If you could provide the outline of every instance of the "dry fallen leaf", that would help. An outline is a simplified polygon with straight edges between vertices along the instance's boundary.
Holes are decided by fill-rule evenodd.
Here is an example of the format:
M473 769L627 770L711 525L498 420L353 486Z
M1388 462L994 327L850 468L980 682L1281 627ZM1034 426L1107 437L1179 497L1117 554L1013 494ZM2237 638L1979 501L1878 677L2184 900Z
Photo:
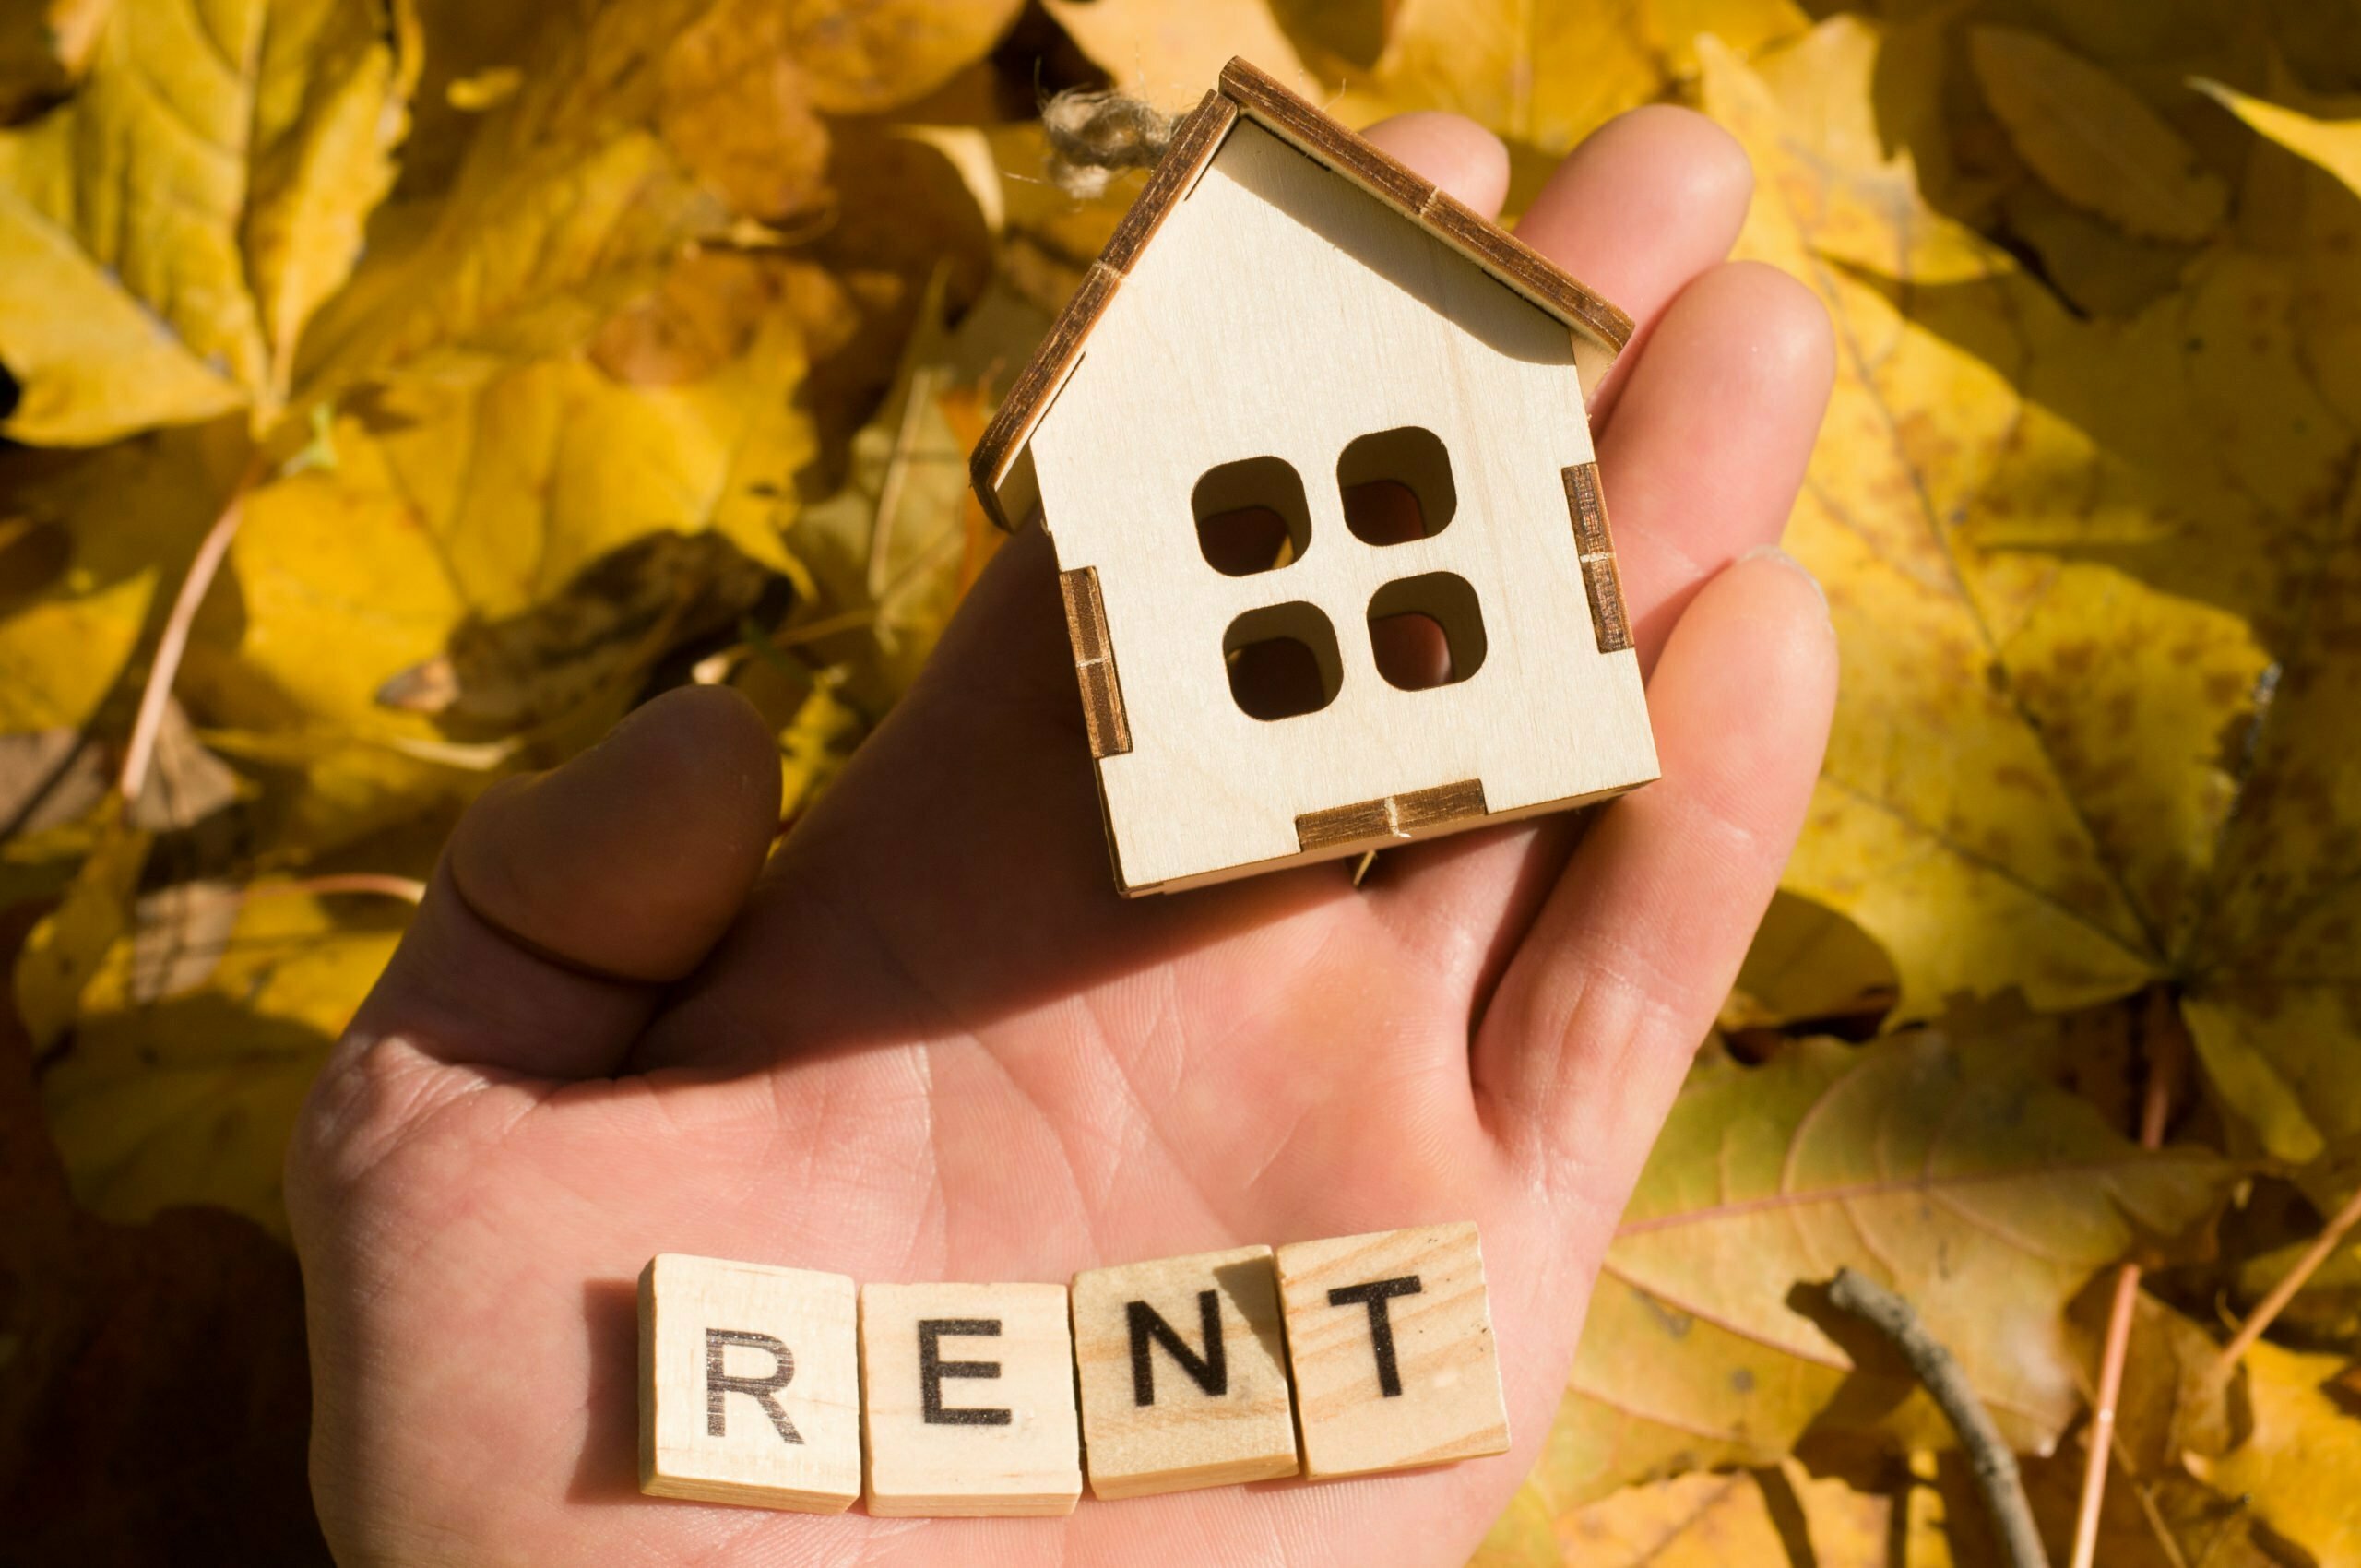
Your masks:
M1984 94L2026 162L2065 199L2111 220L2135 237L2192 242L2210 234L2224 218L2227 193L2223 182L2203 168L2194 149L2117 77L2035 33L1998 27L1978 27L1970 34L1970 56Z
M1121 89L1170 113L1193 108L1232 56L1243 56L1317 102L1332 93L1304 65L1264 0L1209 0L1184 6L1105 4L1100 0L1044 0L1045 7L1084 51L1111 75Z
M2021 1448L2045 1449L2081 1404L2061 1310L2094 1274L2143 1239L2177 1235L2206 1217L2235 1177L2231 1167L2194 1148L2147 1155L2110 1130L2092 1110L1988 1040L1962 1046L1928 1033L1854 1048L1821 1039L1798 1042L1762 1067L1703 1066L1683 1090L1631 1202L1594 1294L1565 1408L1548 1447L1542 1483L1566 1507L1630 1482L1716 1465L1776 1463L1806 1433L1858 1432L1906 1446L1948 1446L1948 1431L1902 1365L1819 1302L1816 1293L1841 1265L1872 1274L1913 1301L1931 1332L1953 1352L2004 1432Z
M1470 1564L1470 1568L1552 1568L1561 1562L1589 1568L1723 1568L1730 1564L1810 1563L1819 1568L1951 1568L1952 1558L1940 1528L1940 1501L1898 1464L1885 1487L1860 1490L1842 1477L1818 1477L1791 1460L1778 1467L1701 1472L1626 1489L1558 1516L1536 1486L1527 1484Z
M202 12L189 0L125 5L100 29L87 79L65 104L0 139L0 265L13 283L0 302L0 353L24 391L4 428L11 438L44 445L92 445L154 425L194 422L246 405L267 424L284 400L300 332L317 305L343 281L361 248L361 223L388 185L418 53L414 30L398 0L254 0Z
M1721 1027L1730 1030L1847 1016L1880 1016L1892 1005L1896 983L1892 963L1879 945L1845 916L1783 892L1774 898L1722 1013Z
M2273 1534L2299 1547L2322 1564L2361 1561L2361 1444L2354 1441L2354 1412L2331 1391L2348 1364L2344 1358L2300 1353L2261 1341L2248 1350L2242 1364L2245 1427L2225 1453L2185 1453L2182 1461L2193 1474L2225 1495L2244 1499Z
M1846 654L1836 734L1788 888L1848 915L1889 950L1903 981L1899 1016L1925 1016L1946 999L2013 991L2046 1010L2118 996L2161 977L2181 983L2212 1085L2277 1155L2305 1160L2361 1124L2361 1081L2325 1067L2361 1035L2361 944L2352 941L2361 881L2352 730L2325 717L2361 703L2361 646L2353 636L2353 430L2303 373L2296 304L2269 257L2225 247L2204 256L2177 294L2124 324L2076 322L2007 255L1922 206L1907 164L1824 101L1867 102L1880 40L1869 25L1840 18L1752 73L1725 52L1708 57L1707 102L1750 146L1765 189L1744 246L1811 281L1838 322L1839 388L1789 540L1828 586Z
M170 938L143 946L135 928L110 945L81 999L73 1046L42 1078L42 1104L78 1203L104 1219L137 1223L171 1206L200 1202L235 1210L277 1233L284 1230L279 1182L286 1137L321 1058L392 951L409 911L397 899L348 897L329 899L264 883L247 891L228 921L174 920ZM179 912L149 909L150 918Z
M2197 1323L2144 1294L2137 1302L2118 1411L2118 1467L2136 1506L2118 1509L2106 1538L2116 1547L2099 1562L2146 1564L2323 1564L2351 1561L2361 1547L2361 1448L2351 1443L2352 1411L2338 1405L2330 1386L2346 1364L2341 1358L2294 1353L2265 1342L2253 1347L2236 1369L2219 1364L2220 1341ZM2037 1504L2047 1503L2053 1515L2070 1506L2063 1481L2037 1468L2031 1477ZM2085 1335L2085 1362L2096 1364L2096 1338Z
M1573 0L1404 0L1394 10L1387 45L1364 79L1354 82L1370 105L1361 113L1433 108L1469 115L1514 143L1550 155L1561 154L1613 115L1657 98L1697 67L1697 40L1711 36L1742 53L1804 31L1809 18L1793 0L1636 0L1608 11Z
M311 1507L303 1463L310 1422L301 1281L293 1255L250 1222L217 1208L178 1207L136 1229L111 1225L77 1208L42 1126L29 1051L5 1004L0 1004L0 1344L6 1347L8 1375L0 1379L0 1515L9 1519L8 1555L25 1562L136 1563L172 1561L326 1563L327 1554ZM0 931L0 956L13 947L18 930Z
M2318 95L2361 85L2361 19L2323 0L1894 4L1624 0L1332 6L1286 0L612 0L584 9L406 0L30 0L0 15L0 912L33 936L14 977L50 1046L42 1089L78 1193L112 1215L228 1203L275 1226L277 1152L295 1095L399 929L397 899L241 889L349 870L379 894L412 886L466 798L504 771L562 760L655 684L730 681L778 731L791 822L901 693L996 540L964 488L964 453L1138 184L1082 204L1040 183L1036 92L1109 76L1179 109L1241 52L1352 122L1416 107L1470 112L1510 139L1515 206L1582 133L1631 104L1690 93L1742 136L1762 180L1746 248L1805 277L1838 322L1842 384L1792 540L1828 582L1845 647L1844 709L1809 837L1724 1016L1756 1069L1701 1073L1610 1260L1565 1417L1485 1561L1989 1562L1952 1462L1898 1451L1940 1435L1896 1368L1809 1313L1809 1285L1845 1261L1913 1287L2023 1444L2070 1439L2028 1471L2058 1560L2081 1483L2073 1416L2092 1353L2060 1309L2107 1260L2203 1217L2233 1168L2201 1150L2143 1159L2121 1143L2141 1072L2130 996L2161 986L2183 1003L2206 1073L2175 1135L2267 1154L2317 1204L2347 1187L2361 1142L2361 742L2360 568L2361 105ZM160 1538L228 1561L313 1552L287 1370L232 1332L218 1383L197 1379L172 1304L291 1339L292 1264L245 1220L201 1207L128 1231L74 1217L53 1175L30 1226L0 1213L10 1316L0 1457L40 1550L86 1562ZM2100 1562L2218 1568L2349 1555L2339 1471L2311 1459L2350 1437L2347 1396L2266 1345L2249 1366L2250 1444L2220 1401L2185 1447L2131 1389ZM128 828L108 787L190 552L243 482L243 528L197 620L160 766ZM115 1377L234 1477L239 1510L70 1389ZM2342 1259L2272 1331L2298 1344L2349 1332ZM2268 1261L2179 1265L2171 1288L2249 1301ZM2288 1241L2247 1203L2220 1221L2234 1259ZM1798 1037L1943 1016L1946 1029L1846 1048ZM1738 1461L1765 1468L1692 1474L1585 1502L1619 1479ZM263 1410L250 1452L207 1423Z
M2240 92L2218 83L2201 80L2194 84L2262 135L2330 172L2357 195L2361 196L2361 119L2326 120L2304 112Z
M0 558L0 731L82 731L120 680L161 599L168 600L196 545L235 482L243 454L242 435L233 426L219 425L154 433L72 460L9 487L14 540Z

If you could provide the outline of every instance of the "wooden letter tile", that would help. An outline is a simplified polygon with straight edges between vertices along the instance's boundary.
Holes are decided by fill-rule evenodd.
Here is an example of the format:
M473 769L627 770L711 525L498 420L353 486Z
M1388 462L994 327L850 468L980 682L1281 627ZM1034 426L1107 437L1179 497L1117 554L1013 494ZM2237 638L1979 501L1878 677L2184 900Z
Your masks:
M1074 1511L1082 1485L1067 1289L1053 1284L866 1284L860 1293L860 1330L867 1508L876 1516L1065 1515Z
M1087 1471L1094 1496L1113 1499L1295 1475L1299 1467L1270 1248L1256 1247L1086 1271L1073 1279L1073 1321Z
M861 1490L855 1284L845 1276L674 1254L658 1254L640 1276L640 1484L651 1495L821 1513L845 1510Z
M1277 1248L1275 1259L1307 1475L1320 1479L1421 1466L1503 1453L1510 1444L1477 1229L1473 1224L1454 1224L1297 1243Z

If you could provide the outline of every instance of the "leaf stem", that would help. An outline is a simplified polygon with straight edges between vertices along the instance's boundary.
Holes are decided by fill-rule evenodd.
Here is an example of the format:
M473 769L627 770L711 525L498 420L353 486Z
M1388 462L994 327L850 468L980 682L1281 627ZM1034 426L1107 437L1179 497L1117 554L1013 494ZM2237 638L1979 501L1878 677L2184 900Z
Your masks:
M2225 1377L2296 1295L2361 1220L2361 1189L2356 1189L2307 1251L2264 1298L2223 1349L2214 1369L2216 1377Z
M1952 1354L1924 1326L1912 1306L1903 1297L1847 1267L1839 1269L1828 1292L1832 1303L1878 1330L1895 1347L1951 1422L1962 1442L2011 1568L2047 1568L2047 1562L2013 1455Z
M349 873L328 874L250 886L243 890L243 897L255 899L302 895L315 896L346 894L378 895L402 899L415 906L422 902L427 885L420 880L386 873Z
M2117 1411L2142 1272L2138 1263L2125 1263L2118 1272L2095 1391L2070 1562L2072 1568L2093 1568L2102 1509L2115 1443ZM2148 1150L2161 1148L2178 1066L2183 1059L2177 1006L2169 992L2160 986L2153 991L2141 1034L2149 1064L2140 1127L2140 1146Z
M261 473L262 460L257 455L204 537L183 580L162 630L125 746L117 786L126 822L148 779L156 745L196 615L219 568L241 524L247 492Z

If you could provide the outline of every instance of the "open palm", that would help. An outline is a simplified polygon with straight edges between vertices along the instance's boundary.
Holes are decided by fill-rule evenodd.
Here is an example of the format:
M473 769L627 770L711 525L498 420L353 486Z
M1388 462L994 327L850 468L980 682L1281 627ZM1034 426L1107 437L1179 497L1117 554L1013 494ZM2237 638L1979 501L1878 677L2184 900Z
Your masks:
M1799 480L1830 375L1826 326L1810 296L1777 273L1723 262L1750 194L1743 155L1700 117L1659 108L1612 124L1567 161L1529 208L1524 237L1633 313L1643 331L1608 386L1597 437L1665 777L1596 813L1395 850L1358 891L1337 863L1130 904L1113 895L1049 550L1036 530L1001 552L913 694L767 864L779 780L769 736L732 694L695 689L650 703L575 764L490 793L462 825L412 932L320 1079L291 1155L290 1194L306 1279L315 1383L314 1486L330 1539L347 1562L1384 1564L1459 1562L1529 1465L1550 1416L1615 1219L1774 885L1808 799L1833 695L1833 640L1811 582L1782 557L1741 558L1776 539ZM1468 1218L1481 1225L1515 1452L1449 1469L1330 1484L1275 1483L1081 1507L1070 1519L923 1522L808 1516L648 1500L635 1490L634 1276L664 1250L830 1270L865 1280L1062 1280L1080 1266ZM1508 172L1500 144L1464 120L1416 114L1377 127L1370 138L1482 211L1498 211Z

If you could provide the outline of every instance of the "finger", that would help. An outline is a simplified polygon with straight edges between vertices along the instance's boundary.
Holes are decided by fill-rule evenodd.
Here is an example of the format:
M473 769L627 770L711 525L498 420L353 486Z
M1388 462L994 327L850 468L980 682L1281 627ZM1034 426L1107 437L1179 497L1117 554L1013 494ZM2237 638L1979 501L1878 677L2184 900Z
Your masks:
M1744 552L1779 539L1810 453L1833 375L1833 346L1825 311L1805 287L1768 267L1725 263L1697 278L1661 315L1612 424L1600 434L1598 460L1617 557L1643 669L1652 668L1672 625L1703 582ZM1420 946L1456 952L1478 997L1488 990L1570 852L1578 824L1558 818L1398 850L1371 884L1388 921Z
M743 902L776 830L780 788L777 747L750 704L726 688L691 688L664 695L633 712L599 744L549 774L504 782L480 800L461 821L412 928L353 1024L355 1040L398 1037L433 1058L565 1079L611 1073L648 1016L662 985L687 974L717 943Z
M1364 139L1400 160L1487 219L1496 218L1506 197L1512 171L1506 148L1498 137L1474 121L1455 114L1422 110L1398 115L1373 124L1363 132Z
M1052 552L1040 529L1025 529L1000 549L947 630L920 681L783 848L727 948L748 961L718 960L650 1031L635 1066L774 1057L804 1041L932 1028L1059 993L1076 975L1137 972L1146 958L1206 950L1219 937L1353 895L1345 880L1322 874L1263 876L1185 897L1121 901L1114 893ZM1458 116L1415 113L1372 126L1370 140L1480 211L1495 211L1507 185L1507 154L1491 134ZM801 982L873 959L878 952L927 955L927 982L886 998ZM1289 939L1317 950L1317 932Z
M1593 424L1601 433L1605 399L1623 385L1659 317L1698 275L1722 261L1743 222L1752 188L1750 164L1734 137L1701 114L1670 106L1651 106L1619 116L1588 137L1555 170L1517 226L1517 237L1624 309L1637 323L1637 334L1594 399ZM1368 884L1375 910L1412 945L1450 965L1477 995L1488 989L1569 850L1577 825L1562 818L1473 833L1388 853ZM1630 611L1637 617L1691 584L1651 576L1648 561L1619 563ZM1623 463L1659 456L1644 447L1600 458L1619 552L1629 526L1620 499ZM1785 505L1744 515L1756 543L1774 540L1786 515ZM1764 410L1723 399L1715 408L1751 427ZM1719 442L1673 456L1680 465L1694 465ZM1710 378L1691 390L1712 396Z
M1643 353L1651 327L1691 279L1725 258L1742 227L1754 185L1750 163L1735 137L1693 110L1654 104L1618 116L1586 138L1552 173L1516 227L1518 237L1624 310L1635 321L1635 336L1592 399L1593 425L1603 426L1617 394Z
M1786 555L1767 552L1733 566L1708 585L1672 635L1650 688L1664 778L1600 813L1504 974L1478 1030L1474 1059L1477 1087L1506 1150L1538 1176L1589 1172L1584 1201L1619 1207L1690 1062L1729 987L1799 830L1823 750L1836 690L1836 646L1824 599L1805 571Z
M1675 622L1703 583L1744 553L1778 540L1802 481L1833 379L1833 339L1825 309L1808 288L1785 273L1761 263L1727 263L1699 277L1660 319L1645 355L1634 366L1615 418L1599 440L1599 463L1619 568L1633 591L1627 604L1643 668L1652 669Z

